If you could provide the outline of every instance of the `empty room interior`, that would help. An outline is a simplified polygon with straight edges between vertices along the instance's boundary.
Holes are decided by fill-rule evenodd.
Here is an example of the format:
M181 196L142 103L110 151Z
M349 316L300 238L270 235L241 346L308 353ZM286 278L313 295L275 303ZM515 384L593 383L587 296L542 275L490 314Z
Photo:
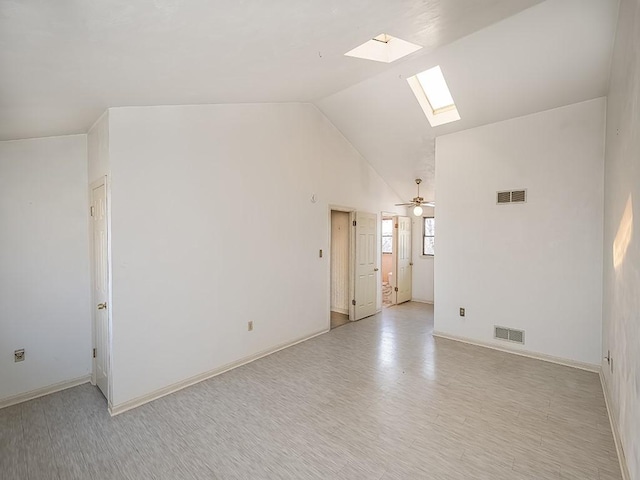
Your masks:
M633 215L640 212L640 0L395 0L259 1L111 0L99 1L0 0L0 479L343 479L640 480L640 230Z

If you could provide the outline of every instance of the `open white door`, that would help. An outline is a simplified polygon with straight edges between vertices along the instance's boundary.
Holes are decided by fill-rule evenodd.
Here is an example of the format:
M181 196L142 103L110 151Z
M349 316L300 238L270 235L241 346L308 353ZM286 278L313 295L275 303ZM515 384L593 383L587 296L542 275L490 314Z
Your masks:
M91 196L92 242L93 246L92 259L92 292L94 316L94 368L95 382L108 400L108 356L109 352L108 331L108 271L106 182L103 180L93 185Z
M411 218L402 216L395 217L395 230L397 241L395 242L397 246L396 251L396 260L397 264L396 271L396 303L399 304L411 300L412 296L412 270L411 247Z
M355 217L355 257L356 261L355 270L355 289L354 287L355 313L354 320L358 320L376 313L377 295L378 288L377 277L378 269L376 265L377 253L377 215L372 213L356 212Z

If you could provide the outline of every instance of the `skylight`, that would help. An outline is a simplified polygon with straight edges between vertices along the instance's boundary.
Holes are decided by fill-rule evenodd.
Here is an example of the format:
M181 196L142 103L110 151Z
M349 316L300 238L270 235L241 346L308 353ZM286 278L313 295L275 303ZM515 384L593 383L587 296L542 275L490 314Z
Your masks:
M441 125L455 121L460 120L460 116L458 112L439 65L432 68L407 79L410 86L432 127Z
M383 33L346 53L345 56L360 58L386 63L390 63L396 60L412 53L422 48L421 46L417 45Z

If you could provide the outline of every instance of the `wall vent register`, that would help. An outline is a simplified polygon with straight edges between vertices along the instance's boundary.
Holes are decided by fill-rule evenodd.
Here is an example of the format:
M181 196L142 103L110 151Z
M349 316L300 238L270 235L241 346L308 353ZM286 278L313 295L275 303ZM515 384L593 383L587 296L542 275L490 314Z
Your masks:
M515 343L524 344L524 336L525 332L522 330L518 330L505 327L498 326L494 326L494 338L501 340L509 341Z
M497 204L521 203L525 203L527 197L525 188L520 190L506 191L497 191Z

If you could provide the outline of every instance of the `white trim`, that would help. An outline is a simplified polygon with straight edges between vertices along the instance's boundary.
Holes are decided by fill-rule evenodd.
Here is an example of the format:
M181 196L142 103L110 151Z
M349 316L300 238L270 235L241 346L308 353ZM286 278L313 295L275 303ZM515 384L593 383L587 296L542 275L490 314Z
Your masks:
M255 354L251 355L209 371L197 375L178 382L125 402L115 406L109 405L108 409L111 416L115 416L150 402L193 385L254 361L323 334L328 333L331 329L325 329L318 332Z
M47 395L83 384L90 383L91 375L84 375L84 376L54 384L24 393L2 399L0 399L0 409L31 400Z
M603 392L609 420L613 436L622 476L623 480L632 480L628 469L626 460L617 423L614 419L613 413L610 407L611 403L602 367L599 371L599 376Z
M460 342L504 352L535 359L583 370L595 373L599 373L600 369L600 365L591 364L553 356L541 353L528 351L481 341L434 331L433 336Z
M433 305L434 303L434 301L432 300L428 300L413 298L409 301L420 303L428 304Z

